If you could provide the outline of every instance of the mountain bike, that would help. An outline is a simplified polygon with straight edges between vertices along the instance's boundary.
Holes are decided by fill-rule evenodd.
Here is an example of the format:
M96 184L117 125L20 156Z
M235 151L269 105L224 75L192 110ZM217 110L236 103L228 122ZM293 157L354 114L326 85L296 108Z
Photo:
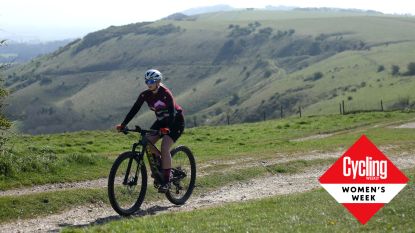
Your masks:
M119 214L123 216L128 216L134 214L140 207L144 200L147 189L147 169L144 161L145 153L148 159L148 163L151 171L151 175L154 179L154 188L159 189L163 177L160 171L161 167L161 161L152 154L149 149L149 144L155 147L160 154L162 153L147 139L146 135L156 135L161 133L156 130L147 130L141 129L138 125L133 130L126 128L122 131L125 134L132 132L136 132L140 134L139 141L133 144L132 150L120 154L113 164L108 179L108 195L112 208ZM190 197L195 186L196 174L196 163L192 152L188 147L181 145L171 150L172 166L172 176L169 189L165 194L166 198L172 203L178 205L183 205Z

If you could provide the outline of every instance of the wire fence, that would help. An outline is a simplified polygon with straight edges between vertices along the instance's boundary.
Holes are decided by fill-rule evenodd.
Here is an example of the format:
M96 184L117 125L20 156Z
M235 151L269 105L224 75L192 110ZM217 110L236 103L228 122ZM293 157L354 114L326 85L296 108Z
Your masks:
M264 121L272 119L281 119L287 117L291 117L295 116L300 117L314 115L321 115L338 114L342 115L353 114L364 112L370 112L403 111L415 111L415 98L405 97L399 97L398 99L392 100L385 100L381 99L371 102L366 101L364 102L349 100L344 100L337 104L339 105L328 106L322 114L308 114L304 107L300 105L293 106L281 105L272 109L259 110L249 115L243 115L243 113L239 113L237 118L235 112L229 112L225 114L221 113L219 118L216 116L194 116L186 117L186 127L194 127L206 125L227 125L239 123L254 122Z
M381 99L375 102L369 103L367 102L363 103L348 101L349 102L343 101L339 104L339 110L340 114L350 114L362 112L388 111L405 110L411 110L415 109L415 100L412 100L408 97L401 97L395 100L389 100L385 101Z

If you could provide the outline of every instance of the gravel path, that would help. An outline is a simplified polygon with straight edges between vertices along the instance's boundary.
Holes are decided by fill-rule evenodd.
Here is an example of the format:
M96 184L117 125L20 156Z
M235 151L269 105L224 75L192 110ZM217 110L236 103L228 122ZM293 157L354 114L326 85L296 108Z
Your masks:
M276 156L276 158L271 160L262 160L258 161L257 159L252 157L239 159L228 161L212 161L205 164L201 167L203 171L198 171L198 177L208 175L209 167L217 165L230 165L230 168L221 169L221 171L225 171L246 168L254 166L269 165L283 163L296 160L311 160L323 158L335 158L340 156L341 152L335 153L325 153L313 152L310 154L293 155L289 157L285 156ZM48 184L42 185L23 188L0 191L0 196L15 196L31 194L37 193L59 191L72 189L87 188L98 188L107 187L108 178L101 178L101 179L78 182L66 183L62 183Z
M313 167L302 173L290 175L278 174L228 185L207 194L191 198L184 206L175 206L166 201L162 201L150 203L144 203L140 211L136 214L137 216L152 215L165 212L174 211L186 211L208 207L218 206L224 203L237 202L284 194L303 192L320 187L318 179L329 166ZM120 218L110 207L101 203L87 206L79 206L62 213L26 220L20 220L2 225L0 225L0 232L58 232L62 227L69 226L76 226L80 227L95 224L100 224ZM396 156L389 156L393 163L401 169L409 168L415 166L415 155L407 153Z
M31 194L45 192L49 192L65 190L72 189L83 188L106 187L107 185L108 179L106 178L102 178L100 179L80 182L66 183L62 183L48 184L30 187L17 189L13 189L4 191L0 191L0 197L3 196L15 196Z
M337 158L341 156L344 151L340 151L327 153L323 153L318 151L313 151L307 154L294 154L289 156L285 155L276 155L274 159L260 160L254 157L243 158L227 161L211 161L198 168L198 178L209 174L209 167L217 165L230 165L230 167L221 169L224 172L239 169L247 168L255 166L265 166L284 163L297 160L309 160L322 159ZM0 191L0 197L5 196L15 196L32 194L46 192L50 192L74 189L87 188L103 188L107 187L107 178L102 178L100 179L77 182L48 184L23 188ZM394 147L392 146L388 146L379 148L383 151Z
M415 128L415 122L409 122L411 123L407 123L396 127L397 128L413 128L411 129Z
M329 133L331 134L321 134L313 135L301 138L296 138L298 139L289 140L292 142L299 142L311 140L327 138L328 137L335 135L334 133Z

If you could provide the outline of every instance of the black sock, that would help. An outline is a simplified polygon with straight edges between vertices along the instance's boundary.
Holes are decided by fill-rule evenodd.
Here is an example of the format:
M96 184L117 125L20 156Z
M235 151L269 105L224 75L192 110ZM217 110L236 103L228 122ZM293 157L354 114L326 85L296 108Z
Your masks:
M165 182L167 183L171 180L170 179L171 168L167 168L169 169L163 169L163 177Z

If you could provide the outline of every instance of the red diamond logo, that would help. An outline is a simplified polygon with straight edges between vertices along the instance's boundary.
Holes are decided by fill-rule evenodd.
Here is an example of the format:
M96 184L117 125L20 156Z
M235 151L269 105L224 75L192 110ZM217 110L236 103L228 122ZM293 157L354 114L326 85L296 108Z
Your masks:
M350 211L361 224L367 223L385 204L390 202L405 186L409 180L381 151L364 135L363 135L321 176L319 180L324 189L340 203Z

